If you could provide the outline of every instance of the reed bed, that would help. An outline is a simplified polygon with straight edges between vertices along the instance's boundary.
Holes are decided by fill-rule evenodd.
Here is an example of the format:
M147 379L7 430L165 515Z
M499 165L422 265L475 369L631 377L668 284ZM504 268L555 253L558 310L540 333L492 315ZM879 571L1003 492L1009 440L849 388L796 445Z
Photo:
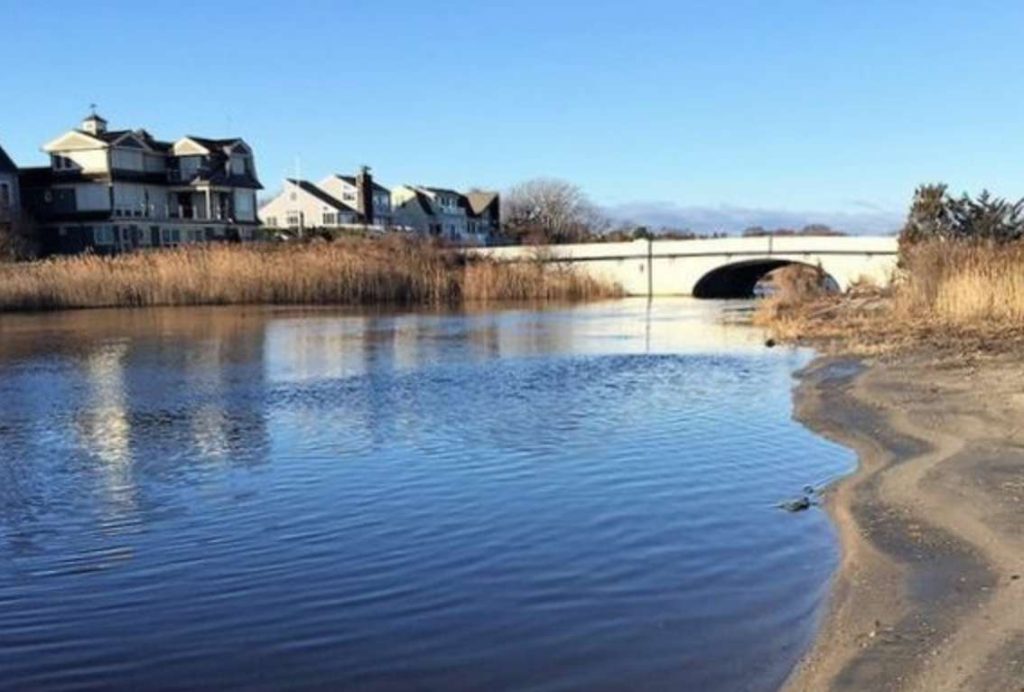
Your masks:
M895 292L895 311L904 318L916 318L922 315L935 322L964 328L999 325L1016 327L1024 324L1024 244L1019 242L998 244L981 243L933 242L908 248L903 257L905 272Z
M937 240L904 247L901 256L901 266L890 287L883 289L868 285L854 286L845 296L823 295L817 291L789 291L761 302L755 314L754 322L768 327L778 339L828 342L843 349L859 352L882 352L929 343L944 348L961 348L965 350L993 350L1024 341L1024 242L1003 243Z
M33 262L0 265L0 312L84 308L251 304L425 305L440 306L474 302L541 300L585 300L617 295L618 289L576 272L541 264L502 264L483 259L468 259L459 253L424 242L405 239L347 240L296 245L212 245L131 253L112 257L86 255Z

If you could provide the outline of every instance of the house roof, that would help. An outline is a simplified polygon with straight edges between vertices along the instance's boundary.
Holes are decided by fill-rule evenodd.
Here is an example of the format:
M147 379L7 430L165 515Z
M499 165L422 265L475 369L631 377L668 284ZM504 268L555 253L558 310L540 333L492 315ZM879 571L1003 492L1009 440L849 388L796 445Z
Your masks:
M356 209L339 200L308 181L288 178L288 182L298 187L303 191L338 211L358 213Z
M433 207L428 197L424 193L417 189L414 189L416 202L420 205L425 214L433 217L435 214Z
M471 191L462 196L465 201L465 206L470 213L475 216L480 216L498 204L499 196L497 192L481 191Z
M333 176L342 180L348 184L353 186L357 186L356 176L337 174ZM374 181L373 186L374 191L387 193L391 192L387 188Z
M450 189L424 186L420 186L418 189L426 191L435 194L445 194L457 196L461 196L460 192Z
M0 171L13 173L17 173L18 169L16 165L2 147L0 147Z
M241 138L233 138L217 139L200 137L189 135L185 137L212 151L217 150L222 150L235 144L242 141Z
M124 130L113 130L94 134L79 130L78 131L89 136L99 139L108 143L112 143L132 131L126 129Z
M165 141L158 140L147 131L143 129L139 129L134 132L135 135L153 149L165 153L170 151L173 147L173 143Z

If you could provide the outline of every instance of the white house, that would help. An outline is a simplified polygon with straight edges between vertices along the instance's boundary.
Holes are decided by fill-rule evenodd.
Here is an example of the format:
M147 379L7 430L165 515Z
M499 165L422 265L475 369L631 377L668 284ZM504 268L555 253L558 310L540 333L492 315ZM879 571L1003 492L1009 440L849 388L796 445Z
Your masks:
M360 217L359 212L352 206L331 195L309 181L294 179L286 179L281 193L272 200L261 207L259 213L261 221L267 226L273 228L286 228L298 231L317 228L343 228L357 225Z
M374 181L368 167L362 167L359 173L354 176L336 174L328 177L318 183L318 187L334 197L356 208L363 218L363 222L367 225L388 228L393 225L391 194L389 190Z
M260 208L259 216L264 225L274 228L285 228L296 230L317 229L362 228L384 232L392 223L390 193L387 189L375 183L368 168L363 167L356 176L333 175L316 184L304 180L286 179L281 193Z
M252 149L241 138L213 139L188 135L174 142L159 141L144 129L109 131L107 121L94 113L73 129L42 147L50 157L50 167L25 169L21 176L23 201L40 225L40 240L45 251L61 253L82 251L90 247L98 252L115 252L145 247L174 246L183 243L254 239L257 227L256 191L262 188L257 177Z
M499 195L493 192L472 192L465 194L449 189L423 186L401 185L392 190L392 200L396 225L426 235L438 236L454 242L478 244L488 244L499 230Z
M18 167L0 146L0 230L9 231L19 217L20 208L19 177Z

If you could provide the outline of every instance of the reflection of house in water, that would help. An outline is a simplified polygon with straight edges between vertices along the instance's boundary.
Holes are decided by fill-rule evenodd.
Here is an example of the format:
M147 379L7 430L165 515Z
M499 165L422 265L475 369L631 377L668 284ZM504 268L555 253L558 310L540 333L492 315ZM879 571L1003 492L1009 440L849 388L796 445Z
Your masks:
M133 460L130 437L131 429L125 385L125 357L129 349L125 341L102 345L86 354L81 364L87 390L86 396L79 402L74 421L80 447L98 462L96 468L103 481L106 491L106 510L113 514L129 513L135 510L137 501L132 465Z
M191 309L186 315L168 310L164 315L163 335L157 343L139 344L139 360L155 358L161 367L156 375L161 385L154 387L151 379L154 373L141 369L135 397L149 414L146 425L159 426L164 437L175 441L174 458L187 464L230 463L234 465L251 465L265 460L268 448L265 414L267 394L264 377L264 352L265 316L261 314L243 315L232 309ZM177 473L180 469L168 468L166 472Z
M194 310L186 312L148 311L142 322L135 322L136 316L128 316L116 327L106 322L80 363L88 394L76 403L74 418L79 448L101 463L114 502L134 495L147 481L193 479L187 474L192 466L213 461L252 463L266 457L267 442L263 411L262 321L241 322L227 311ZM76 325L76 338L88 340L88 331ZM121 334L117 341L109 338L110 332Z
M321 318L314 315L273 319L267 322L264 361L266 379L272 383L288 384L356 376L366 373L366 355L363 351L362 338L369 319L363 316L350 316Z

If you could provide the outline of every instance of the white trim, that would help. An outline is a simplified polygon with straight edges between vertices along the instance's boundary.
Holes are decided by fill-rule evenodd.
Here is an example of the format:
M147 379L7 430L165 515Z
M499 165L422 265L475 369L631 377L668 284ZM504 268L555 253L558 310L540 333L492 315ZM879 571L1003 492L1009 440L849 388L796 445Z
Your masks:
M175 156L200 155L209 155L213 152L198 142L189 137L185 137L175 142L171 148Z
M43 146L43 151L47 153L58 151L81 150L104 149L109 145L103 140L81 131L74 130L64 134L48 143ZM74 143L77 139L78 144Z

